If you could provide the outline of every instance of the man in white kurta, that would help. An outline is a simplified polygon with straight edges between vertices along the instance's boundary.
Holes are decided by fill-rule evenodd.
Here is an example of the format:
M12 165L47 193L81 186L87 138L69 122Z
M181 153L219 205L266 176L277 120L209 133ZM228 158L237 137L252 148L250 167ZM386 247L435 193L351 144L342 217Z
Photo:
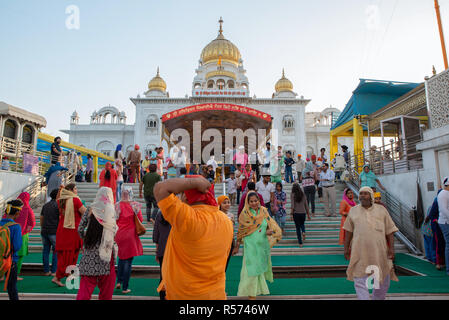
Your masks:
M347 271L347 279L353 281L357 295L360 300L370 300L368 278L374 271L373 294L372 300L384 300L388 291L391 280L398 281L394 271L393 261L394 259L394 233L398 231L387 210L382 206L374 203L374 194L372 189L368 187L360 188L359 197L360 205L351 208L343 228L346 232L345 245L345 258L350 261Z

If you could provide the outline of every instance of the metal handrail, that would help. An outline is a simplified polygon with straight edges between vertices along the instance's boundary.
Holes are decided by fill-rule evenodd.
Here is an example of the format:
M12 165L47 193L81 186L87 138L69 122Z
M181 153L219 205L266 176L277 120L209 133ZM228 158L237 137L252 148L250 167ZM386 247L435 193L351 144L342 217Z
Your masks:
M381 147L370 150L362 150L361 153L350 156L348 164L358 172L361 172L364 165L369 164L373 172L377 175L391 174L421 169L423 168L423 163L422 152L417 150L417 144L422 142L422 135L420 134L414 136L410 136L405 140L401 139L397 141L391 140L389 144L382 145Z

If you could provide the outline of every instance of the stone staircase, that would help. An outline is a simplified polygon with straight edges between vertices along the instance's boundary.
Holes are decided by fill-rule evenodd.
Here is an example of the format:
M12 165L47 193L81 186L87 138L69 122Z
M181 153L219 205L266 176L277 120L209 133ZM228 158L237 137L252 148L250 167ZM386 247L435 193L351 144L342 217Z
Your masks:
M287 214L288 212L284 238L272 249L272 255L311 255L334 254L343 254L343 246L338 245L340 223L341 219L340 214L336 217L326 217L324 214L324 207L316 196L316 208L315 217L310 221L306 220L306 239L302 248L299 247L296 233L296 229L292 217L289 213L291 208L290 199L292 184L286 184L283 189L287 193L288 201L286 206ZM98 184L88 183L77 183L78 194L88 207L93 201L98 189ZM31 252L42 252L42 244L40 234L40 227L39 220L41 207L34 211L35 213L37 222L36 226L30 235L29 248ZM155 246L152 241L152 236L153 226L145 220L144 224L147 229L147 233L141 238L144 249L144 255L155 255ZM133 187L134 195L134 200L142 203L142 212L145 219L145 200L138 197L139 191L138 184L128 184ZM336 184L337 198L336 207L338 211L340 201L345 186L342 184ZM408 253L407 249L401 242L395 241L395 248L397 253ZM217 196L223 194L223 185L218 183L215 187L215 192ZM237 206L232 206L231 211L237 216ZM234 229L237 230L237 222ZM240 256L243 250L240 250Z

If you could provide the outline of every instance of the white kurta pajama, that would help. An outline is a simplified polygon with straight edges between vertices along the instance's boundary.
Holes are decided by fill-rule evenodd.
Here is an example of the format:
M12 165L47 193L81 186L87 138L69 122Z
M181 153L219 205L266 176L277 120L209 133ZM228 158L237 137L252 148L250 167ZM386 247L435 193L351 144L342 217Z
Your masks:
M399 281L395 274L392 260L388 258L388 246L386 236L398 231L387 210L381 205L374 204L368 210L359 205L351 208L343 228L347 231L353 233L353 238L351 244L351 253L350 262L347 271L347 279L355 282L355 288L359 299L369 299L369 290L365 284L367 278L373 271L366 272L369 266L376 266L379 271L379 289L373 289L373 299L384 299L389 287L390 279L394 281Z

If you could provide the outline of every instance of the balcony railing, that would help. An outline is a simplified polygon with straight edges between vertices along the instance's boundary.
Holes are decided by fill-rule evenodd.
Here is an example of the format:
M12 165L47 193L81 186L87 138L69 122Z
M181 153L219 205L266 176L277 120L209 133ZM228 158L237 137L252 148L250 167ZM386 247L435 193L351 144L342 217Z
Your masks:
M397 140L399 141L390 140L390 143L374 149L361 151L363 153L351 156L349 160L349 167L360 173L365 165L369 165L372 171L377 175L381 175L399 173L422 169L423 165L422 152L416 149L417 144L423 140L420 134L415 136L409 137L405 140Z

